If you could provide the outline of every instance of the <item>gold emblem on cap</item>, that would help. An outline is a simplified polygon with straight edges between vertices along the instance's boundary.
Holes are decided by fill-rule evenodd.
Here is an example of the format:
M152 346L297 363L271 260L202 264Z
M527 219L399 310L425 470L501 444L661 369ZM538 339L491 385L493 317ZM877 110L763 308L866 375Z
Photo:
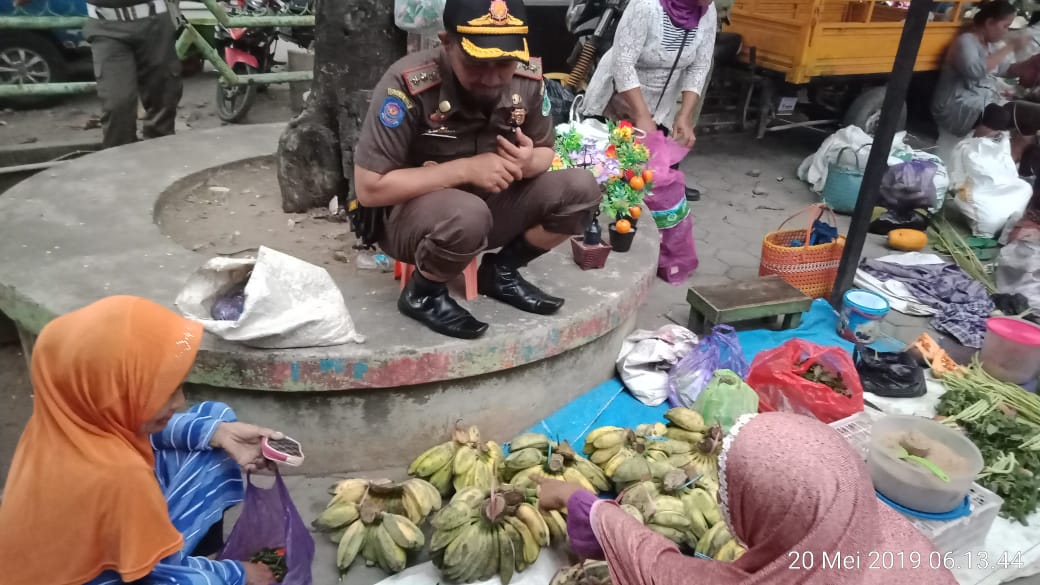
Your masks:
M487 14L475 19L468 21L469 27L458 27L458 32L465 34L497 34L492 32L471 30L475 27L524 27L523 33L518 30L510 31L509 34L526 34L527 32L524 21L510 14L508 5L505 0L491 0Z
M522 100L520 96L521 95L513 93L511 99L512 99L512 103L515 107L520 105Z
M438 109L442 114L446 114L451 111L452 107L451 103L448 100L442 101L438 104Z
M509 17L510 17L507 3L503 0L492 0L489 9L489 15L494 23L500 25L506 25Z

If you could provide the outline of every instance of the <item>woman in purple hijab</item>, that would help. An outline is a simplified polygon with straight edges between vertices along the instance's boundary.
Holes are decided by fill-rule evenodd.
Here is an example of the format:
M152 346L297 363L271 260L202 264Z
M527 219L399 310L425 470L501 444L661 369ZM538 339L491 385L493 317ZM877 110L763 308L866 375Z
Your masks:
M618 24L613 47L606 52L600 61L586 91L583 113L588 116L602 116L616 120L629 119L640 129L651 132L659 128L670 134L671 139L691 148L696 140L693 125L693 119L710 72L718 21L716 10L712 0L630 0Z

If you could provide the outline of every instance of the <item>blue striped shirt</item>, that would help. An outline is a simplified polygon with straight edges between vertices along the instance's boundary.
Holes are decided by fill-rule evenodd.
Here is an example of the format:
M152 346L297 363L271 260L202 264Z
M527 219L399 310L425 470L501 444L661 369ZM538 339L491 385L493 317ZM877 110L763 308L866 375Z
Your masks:
M209 529L223 516L224 510L242 500L244 487L239 466L222 450L214 450L209 444L218 425L223 422L233 422L237 420L231 408L220 402L204 402L194 406L186 412L174 415L164 430L151 436L151 444L155 453L156 477L166 499L171 522L184 536L184 546L181 551L162 560L149 575L139 582L144 585L244 585L245 577L242 563L233 560L216 561L203 557L189 556ZM124 583L116 571L106 571L85 585L118 585Z

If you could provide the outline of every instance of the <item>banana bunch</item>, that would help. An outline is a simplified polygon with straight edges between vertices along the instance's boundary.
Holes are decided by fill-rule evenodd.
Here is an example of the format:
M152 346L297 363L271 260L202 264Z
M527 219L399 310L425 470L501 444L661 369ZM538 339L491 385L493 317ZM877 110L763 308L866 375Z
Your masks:
M675 475L669 474L662 485L648 481L633 485L620 494L619 500L622 510L631 515L652 530L680 545L685 545L699 553L713 557L717 560L734 561L746 552L732 536L724 521L718 504L705 488L691 487L688 483L675 485Z
M612 585L608 564L606 561L585 561L572 566L564 568L558 571L551 581L549 585Z
M541 547L548 545L550 540L550 529L536 507L526 501L525 491L507 485L500 489L489 492L476 488L465 488L458 491L449 504L436 514L431 521L434 530L430 542L431 559L447 581L458 583L485 580L497 575L504 585L508 585L515 572L522 572L537 560Z
M350 524L340 539L337 551L337 565L341 573L345 573L359 555L365 559L368 566L377 566L389 573L396 573L405 569L408 562L408 552L421 550L425 543L425 538L420 528L404 516L382 512L365 513L375 508L368 508L362 511L361 520Z
M429 483L423 480L414 478L400 483L394 483L389 480L371 480L355 478L340 481L329 490L332 497L326 508L315 520L312 525L316 530L333 533L336 542L340 541L336 532L341 533L347 526L359 519L363 504L371 504L377 511L406 516L414 524L421 525L432 512L441 508L442 500L438 491Z
M721 426L707 427L701 415L693 410L679 407L665 412L665 418L670 421L665 435L670 439L685 442L694 447L686 454L670 457L669 461L674 465L695 475L699 474L707 478L709 483L718 484L718 454L721 449L724 436Z
M337 564L341 572L346 572L359 554L371 565L378 565L388 572L397 572L404 569L407 563L407 553L422 548L426 539L419 527L432 512L441 508L442 502L440 494L434 486L424 480L413 478L398 484L385 480L348 479L339 482L331 488L332 498L325 509L311 524L316 530L330 533L330 539L338 544Z
M556 547L568 543L569 541L567 529L567 510L565 508L561 510L550 510L552 511L538 510L545 522L550 534L550 546Z
M724 522L720 522L710 528L702 537L697 540L695 547L696 552L713 558L720 561L728 562L737 561L746 551L734 538Z
M428 480L445 497L453 491L469 487L479 487L488 491L492 488L504 457L501 447L493 441L482 442L479 429L474 425L467 429L457 426L452 434L451 440L432 447L417 457L408 468L408 475Z
M577 483L595 493L606 491L611 488L610 482L601 469L575 451L567 441L556 443L543 434L535 433L523 433L509 442L510 454L505 460L502 467L502 480L523 487L529 486L532 477L541 476Z
M659 422L657 423L640 424L635 429L636 435L640 437L652 438L665 437L667 432L667 426L664 424Z
M664 433L668 438L685 442L694 445L703 440L708 428L702 416L696 411L688 408L678 407L667 411L664 416L669 422Z
M586 437L583 449L584 454L588 456L590 461L601 469L608 478L613 479L616 472L620 465L629 459L638 457L645 448L645 440L632 431L621 427L605 426L590 431Z

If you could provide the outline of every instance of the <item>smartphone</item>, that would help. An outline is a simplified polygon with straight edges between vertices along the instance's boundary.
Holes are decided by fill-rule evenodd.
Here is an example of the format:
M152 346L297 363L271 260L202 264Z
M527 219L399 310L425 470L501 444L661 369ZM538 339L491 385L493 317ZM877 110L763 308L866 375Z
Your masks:
M264 457L272 461L283 463L293 466L301 466L304 460L304 455L300 443L292 438L286 437L279 439L272 439L265 437L262 442L262 453Z

